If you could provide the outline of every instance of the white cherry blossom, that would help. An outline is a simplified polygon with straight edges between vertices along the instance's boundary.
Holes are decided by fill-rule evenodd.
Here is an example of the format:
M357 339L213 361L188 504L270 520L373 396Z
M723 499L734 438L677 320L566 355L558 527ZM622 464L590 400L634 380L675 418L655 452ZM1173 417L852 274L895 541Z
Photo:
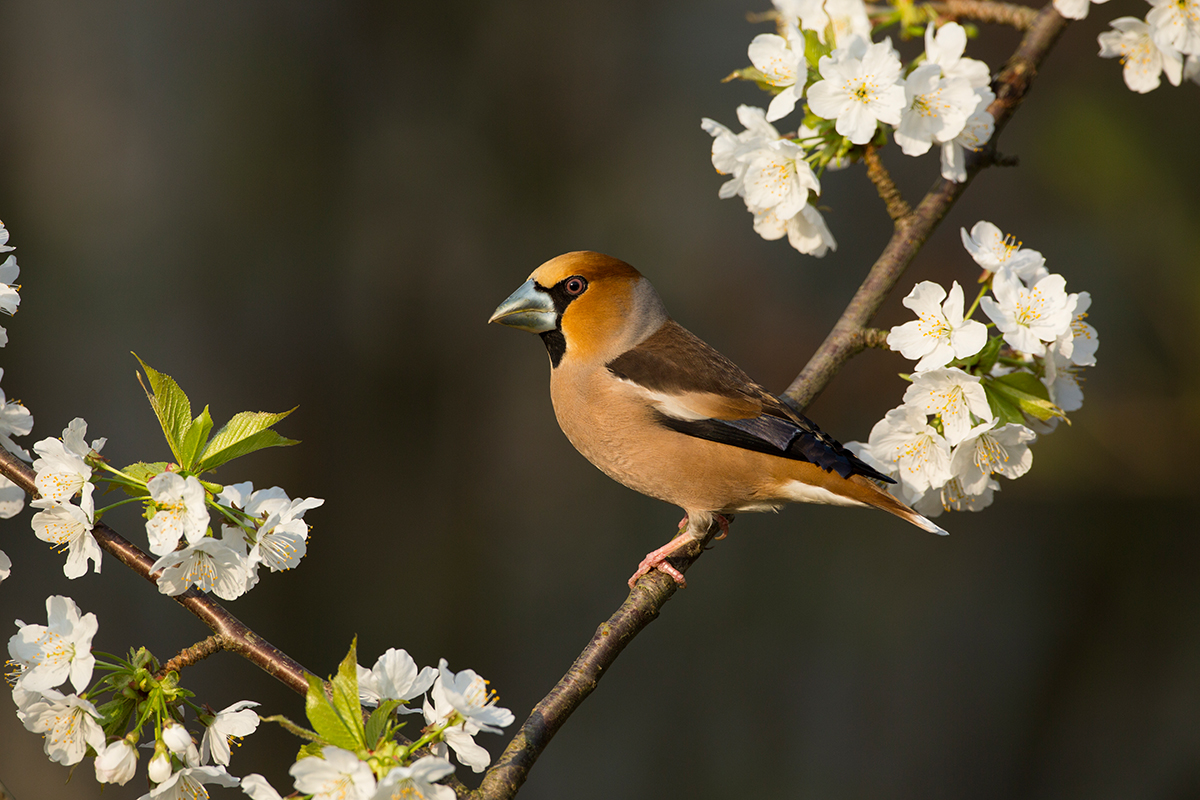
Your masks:
M820 185L810 165L804 159L806 154L803 148L793 142L785 140L778 140L754 152L749 158L744 180L745 191L744 198L748 209L756 214L771 210L781 219L788 219L799 213L807 203L810 193L820 194Z
M860 58L847 49L839 49L820 59L819 68L822 79L811 86L808 92L810 110L819 117L836 120L835 130L855 144L867 144L874 135L878 122L899 126L905 102L905 89L898 82L902 68L891 41L869 44Z
M252 710L260 704L253 701L239 701L218 712L206 728L202 738L199 755L201 763L211 762L228 767L231 755L230 744L239 742L243 738L256 730L260 722L258 714Z
M24 508L26 496L23 490L6 477L0 475L0 519L8 519L19 513Z
M33 696L23 710L21 718L27 729L34 733L44 734L44 750L51 760L67 766L80 763L89 746L98 751L104 748L105 736L99 724L100 715L93 704L75 694L64 695L54 689L47 689Z
M380 780L373 800L453 800L456 796L452 788L434 783L453 773L454 767L448 760L434 756L426 756L405 767L395 767Z
M771 0L783 19L791 23L798 20L802 29L816 32L821 42L827 42L827 35L832 25L833 43L844 47L857 40L864 44L870 42L871 26L863 0Z
M781 138L780 133L765 119L765 110L752 106L742 105L737 108L737 117L745 129L737 135L723 125L707 118L702 119L702 129L714 137L712 148L712 164L719 174L732 176L720 188L718 196L722 199L745 195L744 178L751 158L758 150L766 148L773 142Z
M161 739L171 753L181 760L187 767L194 767L200 765L200 758L199 751L191 734L182 724L173 719L168 719L163 727Z
M1064 17L1068 19L1077 20L1086 19L1091 3L1101 4L1109 1L1107 0L1054 0L1053 4L1056 10Z
M1051 401L1065 412L1077 411L1082 406L1083 395L1078 379L1078 368L1070 363L1070 359L1052 350L1045 359L1045 373L1041 381L1047 388ZM1048 421L1051 431L1057 424L1057 417Z
M785 29L786 37L767 33L756 36L748 47L748 55L751 62L769 84L782 90L772 100L768 108L766 117L767 121L774 121L791 113L803 95L807 69L804 39L794 24L788 24Z
M973 89L987 87L990 82L990 70L985 62L963 56L967 41L966 30L956 22L949 22L936 29L932 22L927 26L925 37L926 62L941 66L944 78L965 78Z
M914 509L929 518L935 518L945 511L980 511L992 504L995 492L1000 489L999 483L991 479L979 494L969 494L963 488L958 478L954 477L940 487L927 492L911 504Z
M983 494L993 475L1002 475L1010 479L1015 479L1025 474L1031 468L1033 456L1029 446L1036 440L1036 434L1026 426L1011 423L998 427L998 419L974 427L954 449L951 459L951 469L965 494L975 496Z
M1043 355L1046 351L1045 343L1054 341L1070 329L1078 296L1068 296L1065 290L1065 279L1059 274L1048 275L1028 289L1014 274L1001 272L994 277L992 288L995 299L986 296L981 302L981 308L996 325L1007 343L1017 350L1034 355Z
M296 790L303 794L313 794L313 800L371 800L375 794L376 782L370 767L353 753L338 747L330 745L322 748L321 757L314 756L301 759L290 768Z
M11 575L12 563L10 558L4 551L0 550L0 584Z
M194 544L204 537L209 521L209 516L205 501L205 491L197 478L193 476L184 477L174 472L163 472L151 479L147 485L150 495L158 510L145 525L150 542L150 551L156 555L162 556L173 551L182 537L190 544Z
M10 255L0 266L0 311L10 315L15 313L20 303L18 288L15 284L19 273L19 268L14 257ZM6 346L8 340L7 331L0 326L0 347Z
M1095 354L1098 348L1098 333L1086 320L1091 303L1090 292L1082 292L1069 296L1068 301L1075 299L1074 313L1069 330L1056 339L1051 348L1058 355L1069 360L1070 364L1078 366L1094 366L1096 362Z
M1145 20L1152 30L1152 36L1156 45L1162 50L1173 50L1185 55L1200 55L1200 0L1147 0L1154 8L1148 13Z
M240 789L253 800L282 800L282 796L261 774L253 773L241 777Z
M1161 75L1165 72L1170 83L1177 87L1182 81L1183 61L1181 55L1173 48L1160 48L1154 41L1152 28L1145 22L1133 17L1122 17L1109 22L1114 30L1099 34L1100 58L1120 58L1123 68L1123 78L1128 88L1139 93L1146 93L1158 88L1161 83Z
M232 544L240 537L239 549L246 550L250 569L255 573L250 580L250 587L257 583L256 571L259 564L265 564L272 572L295 568L305 554L309 529L303 518L305 511L322 506L325 500L318 498L290 499L280 486L254 491L250 482L244 483L226 486L218 498L219 503L241 510L254 520L257 530L252 534L254 541L249 541L241 528L223 525L223 539Z
M204 536L198 541L179 550L170 551L158 559L151 567L152 572L163 570L157 581L160 592L172 596L179 595L193 585L200 591L210 591L225 600L232 600L242 595L253 584L249 582L250 567L247 557L224 540Z
M940 417L946 441L952 446L963 440L972 428L972 414L981 421L991 421L994 417L979 378L956 368L941 368L914 374L912 383L906 391L903 398L905 405L927 414L935 414Z
M9 451L26 461L30 460L30 454L14 442L11 436L24 436L31 432L33 425L33 418L30 412L19 402L7 400L4 391L0 388L0 445ZM0 367L0 379L4 378L4 370Z
M94 765L96 778L99 783L110 783L123 785L133 777L136 771L137 755L137 749L126 737L112 742L98 750Z
M228 774L222 766L192 766L178 770L164 781L160 783L143 797L152 800L200 800L208 798L209 794L203 785L212 784L227 787L239 786L239 779Z
M365 704L376 705L385 700L400 700L406 703L427 691L433 684L439 673L437 669L427 666L418 671L416 663L405 649L390 648L375 661L373 668L369 670L359 665L357 670L360 700ZM419 709L399 708L406 713L421 713Z
M822 257L831 250L837 250L837 243L819 210L811 204L806 204L797 214L782 221L773 209L755 215L754 230L766 240L777 240L786 234L790 245L799 252L817 257Z
M934 142L941 144L951 141L961 133L966 121L977 105L977 96L966 78L943 78L940 65L925 63L914 70L904 82L905 103L900 123L893 136L906 155L918 156L928 152Z
M43 509L32 517L31 525L36 537L53 545L58 549L67 551L67 558L63 568L64 575L69 579L76 579L86 574L89 561L94 562L94 573L101 572L102 551L93 533L94 519L91 511L68 503L59 503L47 500L38 500L31 503L33 507Z
M972 228L969 235L965 229L959 229L963 244L977 264L985 270L998 273L1006 271L1013 273L1028 283L1034 283L1049 274L1045 266L1045 260L1040 252L1021 248L1023 244L1010 235L1003 234L998 227L989 222L979 221Z
M961 132L953 140L941 144L941 174L944 179L960 183L965 182L967 178L965 153L969 150L975 152L981 149L991 138L995 129L995 119L987 109L996 97L987 86L975 89L976 105L974 110L967 119Z
M945 438L927 423L926 415L912 406L902 406L888 412L872 429L868 444L871 453L877 461L894 466L896 475L909 490L918 494L940 486L950 478L950 447Z
M952 360L970 357L982 349L987 339L986 325L974 320L964 320L964 294L961 286L955 280L948 295L943 287L934 282L923 281L914 286L902 303L917 314L918 319L892 328L887 338L888 345L908 359L920 359L914 368L919 371L943 367Z
M69 597L54 595L46 599L48 625L26 624L18 620L19 631L10 638L8 646L10 657L24 668L16 684L28 691L40 692L60 685L69 679L76 692L84 692L90 682L95 663L91 650L92 640L98 629L98 621L94 613L81 614L74 601Z
M48 438L34 444L33 449L40 457L34 462L36 487L43 500L58 503L64 502L79 494L81 507L91 513L94 509L93 492L94 486L90 481L92 470L81 457L68 450L62 441L56 438Z
M160 743L156 746L155 751L147 766L147 775L150 781L157 784L166 781L172 775L172 767L171 758L168 749Z
M442 725L451 720L461 720L443 732L444 742L439 742L432 748L435 755L442 757L447 756L447 746L454 751L459 761L476 772L482 772L490 762L490 754L473 740L474 735L482 731L497 733L515 720L512 711L495 705L497 697L487 689L487 681L470 669L455 673L448 669L446 659L439 661L439 674L426 698L423 710L427 725Z

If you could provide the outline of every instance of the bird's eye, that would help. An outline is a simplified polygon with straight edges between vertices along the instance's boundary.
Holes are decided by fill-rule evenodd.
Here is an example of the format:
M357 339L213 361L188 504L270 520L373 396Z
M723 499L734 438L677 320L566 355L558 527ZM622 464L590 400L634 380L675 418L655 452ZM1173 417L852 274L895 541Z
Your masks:
M568 294L575 296L581 295L588 286L586 279L581 276L573 276L566 281L565 285L565 289Z

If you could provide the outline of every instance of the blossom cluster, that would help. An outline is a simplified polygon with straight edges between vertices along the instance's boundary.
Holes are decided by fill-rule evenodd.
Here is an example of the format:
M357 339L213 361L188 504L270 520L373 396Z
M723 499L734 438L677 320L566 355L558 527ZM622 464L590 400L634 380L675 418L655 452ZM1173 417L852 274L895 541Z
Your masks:
M249 482L222 487L204 483L195 474L182 474L174 464L160 464L161 471L149 476L145 463L117 471L99 455L107 440L85 441L87 422L76 417L63 432L61 439L50 437L33 445L39 457L33 464L40 498L30 504L40 510L30 521L36 536L67 552L64 574L74 580L87 572L89 561L99 573L102 553L92 531L104 509L95 509L94 492L96 481L106 481L121 487L144 505L149 551L159 557L153 566L160 592L175 596L193 587L230 601L257 585L260 566L279 572L296 566L305 553L309 528L303 521L304 512L323 504L319 498L292 499L279 487L255 491ZM219 539L211 526L210 509L219 513L223 522ZM131 502L123 499L109 508Z
M872 42L872 21L862 0L774 0L780 33L756 35L747 52L753 66L735 72L733 76L754 81L775 95L766 110L744 105L736 113L745 130L738 133L711 119L702 119L702 128L713 137L712 162L718 172L731 177L718 191L721 198L742 197L760 235L771 241L785 236L799 252L819 257L836 248L836 241L816 205L821 192L819 177L826 169L838 169L861 155L861 145L881 144L888 129L905 155L920 156L938 146L943 178L957 182L966 181L965 151L980 149L993 135L995 122L987 108L995 98L989 86L991 72L984 62L964 56L968 32L954 21L924 28L924 51L906 66L889 38ZM795 132L780 133L772 123L793 113L801 104L806 114ZM901 22L901 12L887 10L875 20L883 26Z
M887 413L873 428L867 443L852 442L846 446L897 482L890 488L899 498L931 518L946 510L979 510L990 505L1000 485L996 476L1014 479L1026 474L1032 465L1031 447L1038 435L1052 432L1060 419L1083 404L1077 376L1080 368L1096 364L1097 332L1086 320L1091 301L1088 292L1067 293L1064 276L1050 273L1040 252L1023 248L989 222L982 221L961 234L965 248L983 271L980 294L966 312L963 288L955 281L950 290L927 280L917 284L903 302L918 318L890 329L888 347L917 362L901 405ZM981 309L991 324L971 319L976 309Z
M13 441L12 437L29 435L33 428L33 416L20 402L8 400L4 392L0 388L0 447L25 460L29 460L29 453ZM19 286L15 282L19 274L19 268L12 252L15 248L8 244L10 233L0 221L0 255L6 256L0 267L0 311L9 315L15 314L20 304ZM0 474L0 519L12 518L24 508L25 493L6 477ZM0 583L11 574L12 564L7 554L0 550ZM5 328L0 327L0 347L7 345L8 335ZM5 371L0 367L0 380Z
M95 777L101 783L126 784L136 772L142 728L152 720L155 731L154 752L147 765L148 778L156 785L144 798L207 796L196 789L207 782L233 786L238 782L224 770L230 759L230 742L254 731L260 722L249 701L242 701L218 712L199 708L185 699L191 694L175 685L175 681L154 676L160 666L144 649L124 660L102 654L103 662L92 653L92 641L99 627L94 613L82 614L72 598L56 595L46 599L47 625L29 624L17 620L18 631L8 641L13 692L18 717L29 731L43 734L45 751L51 759L68 767L80 763L87 754L94 756ZM199 747L182 722L184 704L193 707L204 730ZM95 669L105 670L108 675L93 683ZM111 700L98 705L101 697L111 693ZM62 692L68 680L74 692Z
M487 689L488 682L471 669L454 673L443 658L437 668L418 668L406 650L388 649L369 670L355 663L353 647L338 675L331 678L333 703L345 722L335 722L338 716L309 711L315 730L301 732L310 742L290 770L296 792L320 800L386 800L417 797L432 800L454 800L452 788L436 783L455 771L447 756L451 749L461 763L480 773L490 762L490 756L472 737L481 732L498 733L515 720L511 711L496 705L496 694ZM396 714L422 713L422 709L408 709L408 704L424 693L423 711L426 724L419 739L401 745L394 734L403 726ZM242 779L242 790L255 800L278 800L281 796L262 776L251 774ZM313 685L308 702L310 709L331 703L319 683ZM427 746L433 753L415 760L415 752ZM365 727L360 723L363 710L373 708ZM356 689L353 699L341 693L350 687Z
M1163 73L1173 86L1178 86L1186 79L1200 84L1200 0L1148 0L1151 7L1144 19L1127 16L1110 21L1113 30L1099 34L1100 56L1106 58L1119 58L1123 66L1123 77L1128 88L1141 94L1159 88ZM1066 17L1079 20L1087 16L1091 0L1054 0L1055 8Z
M145 771L152 787L142 800L208 797L205 785L239 786L255 800L281 797L259 774L239 778L228 773L233 746L257 729L261 721L253 701L241 700L219 711L191 702L192 694L179 685L177 672L165 668L143 648L124 659L91 651L99 626L94 613L82 613L72 598L56 595L46 599L47 625L16 622L18 629L8 642L10 677L18 717L29 731L43 735L45 752L54 762L73 767L91 755L97 782L123 785L135 776L142 748L150 752ZM498 706L484 679L471 670L451 672L446 661L420 670L405 650L389 649L370 670L354 664L357 680L352 693L360 747L348 748L327 742L329 716L321 717L310 737L318 745L291 768L297 791L314 797L370 800L412 796L449 800L454 791L435 783L455 771L446 754L452 749L460 762L479 773L490 763L490 756L472 737L481 732L498 732L515 719L509 710ZM426 725L419 741L401 747L393 736L400 728L393 712L423 713ZM362 727L362 705L379 707L372 716L380 721ZM426 694L422 709L407 709L408 702ZM414 760L415 752L427 745L435 754ZM151 743L141 746L146 727L153 731ZM314 679L314 689L324 699L324 684ZM190 731L184 713L195 712ZM97 668L108 674L93 682Z

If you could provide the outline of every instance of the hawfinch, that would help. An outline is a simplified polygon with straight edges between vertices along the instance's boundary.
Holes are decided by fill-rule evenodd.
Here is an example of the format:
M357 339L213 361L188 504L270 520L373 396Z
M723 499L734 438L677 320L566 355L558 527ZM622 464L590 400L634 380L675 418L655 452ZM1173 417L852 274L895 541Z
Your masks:
M893 483L752 380L741 369L669 317L655 289L637 270L616 258L592 252L572 252L546 262L494 312L489 321L542 335L551 363L551 396L558 422L571 443L599 469L625 486L683 508L687 525L670 543L646 555L629 585L651 569L660 569L684 585L683 576L664 559L691 539L702 538L714 520L727 529L725 516L745 511L775 510L786 503L800 502L873 507L885 510L935 534L946 532L883 489L879 482Z

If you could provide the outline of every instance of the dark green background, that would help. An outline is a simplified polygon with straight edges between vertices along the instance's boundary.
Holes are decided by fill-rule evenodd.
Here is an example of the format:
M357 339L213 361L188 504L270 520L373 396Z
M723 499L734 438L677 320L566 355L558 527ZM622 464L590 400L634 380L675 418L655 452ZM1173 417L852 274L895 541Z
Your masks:
M117 463L168 455L134 376L132 349L224 419L239 410L300 408L280 429L303 446L254 456L217 475L328 499L311 513L310 555L295 572L269 575L233 611L312 670L329 673L356 632L365 664L389 646L485 674L519 720L564 671L600 621L619 605L636 561L672 534L680 512L613 484L572 451L551 416L544 349L535 338L484 323L492 309L541 262L568 249L597 249L628 260L652 278L674 315L776 391L786 387L818 344L889 234L889 224L860 167L826 176L823 203L841 249L820 261L758 238L740 201L719 201L701 116L733 125L738 102L767 102L751 85L720 85L764 26L745 22L746 0L573 3L46 2L0 5L0 211L19 250L23 303L1 356L4 390L35 413L34 442L82 415ZM1097 59L1096 36L1114 16L1145 14L1146 4L1116 0L1069 29L1000 144L1022 164L981 175L917 260L877 322L887 327L909 318L899 301L917 279L973 284L978 272L959 243L958 228L987 218L1042 252L1074 291L1090 290L1101 346L1074 423L1037 444L1033 472L1005 488L987 513L944 517L949 539L932 538L883 514L807 507L741 518L543 755L523 798L1182 798L1200 795L1200 545L1196 537L1197 355L1200 86L1129 93L1116 62ZM96 647L114 652L143 643L165 659L208 631L109 557L102 576L66 582L58 557L28 531L28 512L0 528L16 572L0 589L0 623L44 621L43 597L66 592L101 619ZM848 366L810 412L841 440L858 439L901 397L907 360L873 351ZM69 784L8 710L0 714L0 778L19 799L99 797L89 760ZM302 717L300 700L239 659L225 655L186 671L184 682L217 708L251 697L267 712ZM266 725L234 754L233 773L263 772L281 789L297 741ZM936 156L910 160L889 148L885 159L914 200L936 178ZM967 51L999 69L1017 34L989 28ZM135 782L103 795L118 800L144 792L144 757ZM128 536L145 541L132 509L111 521ZM508 737L480 736L495 753Z

